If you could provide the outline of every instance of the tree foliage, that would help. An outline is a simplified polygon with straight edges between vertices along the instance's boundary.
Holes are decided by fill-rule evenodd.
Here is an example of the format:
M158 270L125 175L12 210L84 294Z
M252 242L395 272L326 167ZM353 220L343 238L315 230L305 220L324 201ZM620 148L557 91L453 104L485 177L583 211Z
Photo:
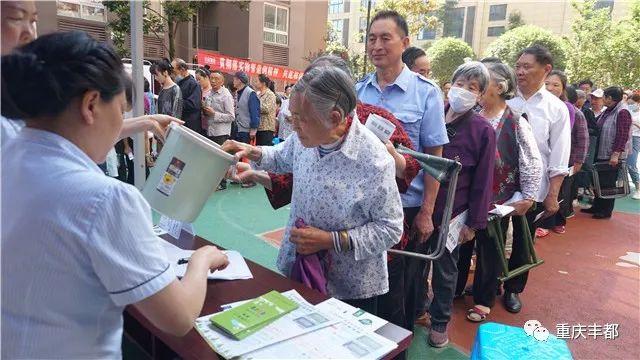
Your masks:
M433 28L437 26L439 18L435 15L440 5L436 1L413 0L384 0L377 3L372 11L374 14L381 10L394 10L406 18L409 29L409 35L416 35L424 27Z
M464 63L467 58L475 58L473 50L466 42L456 38L441 38L433 43L427 50L427 55L431 62L431 70L433 78L437 80L441 84L450 80L451 76L458 66Z
M143 0L143 7L146 11L143 17L143 31L145 35L152 34L160 39L164 39L164 33L166 33L169 41L168 53L170 58L175 58L175 40L178 28L181 23L192 21L193 16L201 9L207 6L212 1L184 1L172 0L162 1L163 14L151 7L149 0ZM126 40L131 31L130 24L130 1L116 1L103 1L105 8L111 13L116 15L113 20L109 21L107 25L111 30L112 34L112 39L117 50L123 56L129 56L131 50L127 47ZM248 9L249 1L237 1L233 3L243 10Z
M612 21L610 16L609 9L596 9L596 0L589 0L582 2L574 2L572 5L577 15L572 25L572 35L569 39L571 54L567 66L567 72L571 81L575 82L585 78L589 78L600 86L617 85L628 87L640 87L640 48L638 38L640 31L640 0L635 0L630 4L631 8L628 18L618 21Z
M551 53L554 59L554 67L558 69L564 69L567 61L566 43L563 39L549 31L533 25L524 25L506 32L490 44L485 51L485 56L491 56L496 57L513 66L519 53L525 48L536 44L546 47Z
M317 58L324 55L334 55L340 57L346 61L352 73L352 77L356 80L364 76L363 69L363 63L367 60L364 54L351 51L344 46L332 24L328 22L327 27L327 31L324 37L325 43L326 45L324 50L319 50L314 52L310 52L308 56L304 58L310 63L314 61Z
M511 30L521 26L525 25L525 23L522 18L520 11L516 10L515 10L510 13L508 17L508 21L507 30Z

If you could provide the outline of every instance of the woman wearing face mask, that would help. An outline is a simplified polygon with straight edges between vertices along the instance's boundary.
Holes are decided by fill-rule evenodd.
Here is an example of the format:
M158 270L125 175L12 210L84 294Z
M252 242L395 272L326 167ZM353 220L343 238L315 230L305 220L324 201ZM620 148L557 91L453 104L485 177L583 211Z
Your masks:
M125 105L125 70L115 51L107 45L99 43L84 32L48 34L2 58L2 110L9 118L25 118L26 126L3 150L12 155L2 157L2 175L2 222L1 235L4 267L20 270L2 274L2 358L120 358L123 326L122 311L131 303L158 328L172 335L182 336L190 331L203 306L209 270L226 267L227 257L213 246L205 246L192 254L185 277L178 280L152 227L150 206L136 188L104 175L95 164L103 162L122 130Z
M454 72L448 94L449 105L445 107L445 120L449 141L443 148L443 157L461 162L462 166L458 178L452 216L454 218L466 211L466 220L458 240L462 244L473 239L477 230L486 229L489 206L493 198L493 171L495 162L496 142L495 131L486 119L472 110L489 85L490 74L484 64L475 61L463 64ZM428 341L431 346L442 347L448 343L447 327L451 314L458 273L457 264L460 245L451 252L446 249L441 258L432 262L433 271L432 284L434 297L429 308L432 329ZM447 185L442 183L435 205L433 223L440 224L442 218L447 195ZM434 231L429 241L430 247L435 246L439 231Z
M542 160L530 125L527 120L508 106L506 101L514 97L516 92L515 72L507 65L496 62L485 63L491 75L490 83L481 100L482 109L481 113L496 131L496 159L493 174L493 204L502 204L509 200L517 192L522 193L522 200L510 204L516 211L501 219L501 226L505 235L512 216L524 216L534 203L539 189L542 172ZM477 232L475 241L471 241L460 246L458 267L459 271L456 295L462 296L466 284L475 243L477 263L473 279L473 295L474 307L468 310L467 319L473 322L480 322L485 320L495 303L496 289L499 285L498 278L501 272L500 259L492 238L487 230ZM520 221L514 221L514 225L520 232ZM516 251L519 244L515 243Z
M637 164L638 159L638 155L640 152L640 92L637 92L630 95L627 100L628 109L632 117L632 151L628 159L628 167L631 178L634 185L635 189L632 195L632 199L640 200L640 177Z

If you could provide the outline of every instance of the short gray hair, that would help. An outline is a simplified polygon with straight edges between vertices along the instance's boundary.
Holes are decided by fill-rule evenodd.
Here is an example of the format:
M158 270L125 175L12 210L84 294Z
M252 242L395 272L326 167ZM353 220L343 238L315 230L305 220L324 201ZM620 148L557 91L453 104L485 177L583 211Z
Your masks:
M587 98L587 94L582 90L578 89L576 89L577 98L580 99L585 99Z
M353 80L345 72L338 68L333 66L318 66L307 71L294 86L293 93L299 95L307 100L313 107L316 112L320 115L324 125L329 129L329 113L334 110L339 111L343 118L349 114L355 109L357 100L355 93Z
M496 82L501 89L500 95L503 99L507 100L511 99L515 97L517 84L516 81L515 73L512 68L505 64L493 62L487 63L486 62L482 64L484 64L487 68L490 74L492 80Z
M324 55L317 58L305 69L305 73L315 68L323 66L331 66L336 67L343 71L350 77L352 77L352 74L347 62L347 61L340 57L335 55Z
M459 66L455 71L452 77L451 82L453 86L458 79L462 79L466 81L476 80L479 84L481 93L484 93L489 83L490 76L489 72L484 64L480 62L476 61L469 61Z

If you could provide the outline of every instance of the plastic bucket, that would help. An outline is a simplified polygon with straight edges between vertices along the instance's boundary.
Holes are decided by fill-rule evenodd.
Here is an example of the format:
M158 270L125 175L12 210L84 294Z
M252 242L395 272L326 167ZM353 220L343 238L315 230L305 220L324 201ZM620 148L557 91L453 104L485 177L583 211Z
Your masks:
M222 150L220 146L201 135L183 126L171 124L163 147L142 191L143 195L153 209L173 219L188 222L192 222L197 218L208 198L221 181L229 167L236 162L233 156Z

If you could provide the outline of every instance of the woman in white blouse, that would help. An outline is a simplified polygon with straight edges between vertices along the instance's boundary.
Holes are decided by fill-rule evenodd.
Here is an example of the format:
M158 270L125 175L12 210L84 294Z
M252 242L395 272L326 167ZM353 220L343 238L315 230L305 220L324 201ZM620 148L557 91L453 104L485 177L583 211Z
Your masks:
M377 296L388 292L388 277L385 251L399 241L402 231L403 212L395 179L394 160L377 137L352 117L356 104L353 81L343 71L334 67L318 67L307 72L295 86L290 101L291 118L294 132L285 142L273 147L255 147L232 141L225 143L224 148L240 157L252 159L255 168L280 173L293 173L294 181L290 217L278 261L278 267L289 276L297 253L307 255L328 250L331 258L327 275L327 289L329 294L370 312L376 312ZM297 219L301 219L309 226L301 229L293 228Z
M150 207L136 188L104 175L95 163L102 163L121 133L123 122L125 72L117 54L107 45L99 43L82 31L46 35L2 58L2 115L11 118L24 118L27 126L3 150L2 163L2 257L3 267L2 280L2 358L120 358L124 307L132 304L158 328L179 337L190 331L203 306L209 269L226 267L227 257L213 246L202 247L193 254L184 277L178 280L152 228Z

